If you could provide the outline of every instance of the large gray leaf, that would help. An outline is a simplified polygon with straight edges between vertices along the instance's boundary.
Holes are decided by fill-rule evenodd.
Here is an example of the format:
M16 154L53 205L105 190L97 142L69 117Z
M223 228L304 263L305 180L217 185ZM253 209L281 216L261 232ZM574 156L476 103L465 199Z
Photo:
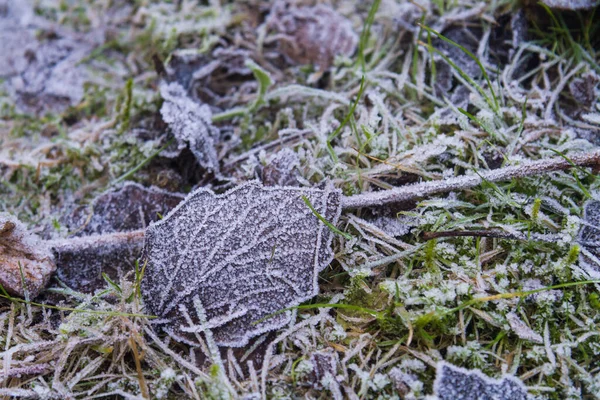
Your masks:
M313 297L318 293L317 275L333 258L331 247L332 233L308 208L301 196L306 196L318 212L333 224L337 222L340 212L340 192L330 187L319 189L284 187L263 187L260 183L250 182L219 196L202 188L191 194L164 219L153 224L147 229L144 248L144 260L147 264L142 289L147 311L162 318L158 323L180 340L193 342L191 333L209 328L218 346L243 347L249 339L264 332L280 328L290 321L290 311L256 322L281 309L296 305Z

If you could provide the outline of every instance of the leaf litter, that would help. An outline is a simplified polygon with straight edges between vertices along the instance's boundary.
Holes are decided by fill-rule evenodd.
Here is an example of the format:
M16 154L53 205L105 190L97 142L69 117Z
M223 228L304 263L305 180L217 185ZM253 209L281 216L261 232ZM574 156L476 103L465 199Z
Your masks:
M328 251L335 259L319 275L317 298L278 316L290 319L275 331L250 338L247 351L267 347L259 360L217 344L227 335L210 325L236 321L219 321L200 295L184 300L173 339L154 329L169 322L144 316L139 286L148 276L147 264L132 265L129 274L112 276L95 296L72 291L55 282L39 296L47 305L23 304L15 298L2 304L2 331L8 343L3 358L10 372L39 371L35 379L0 391L1 395L63 398L81 396L204 398L327 396L334 398L421 398L431 393L455 393L454 381L434 386L435 367L443 359L466 369L455 380L475 385L483 396L502 393L514 379L492 381L471 371L518 376L532 395L542 398L579 398L599 392L592 362L599 301L595 294L593 242L579 238L587 222L582 204L596 193L597 183L586 167L595 168L596 89L589 78L597 68L594 34L586 38L592 13L582 13L579 20L559 10L524 3L518 30L528 30L528 35L498 35L511 20L505 4L421 2L407 5L383 1L354 51L317 50L313 59L289 56L280 37L300 34L310 54L312 28L324 26L320 34L360 33L360 27L369 17L369 4L346 1L321 4L338 26L308 14L317 7L305 2L285 2L292 13L277 16L290 24L272 30L266 23L274 15L272 2L204 4L186 0L170 4L143 3L121 7L122 20L86 60L86 67L102 69L100 86L87 86L85 99L67 112L32 121L3 111L0 132L2 142L0 206L33 226L48 226L76 197L88 203L119 175L146 182L162 182L179 162L198 172L198 160L211 160L211 146L203 147L210 121L220 132L213 140L222 174L160 186L193 193L205 190L210 201L227 198L252 178L293 186L299 191L324 190L330 184L345 195L337 197L346 210L332 226L345 234L334 235ZM152 155L165 145L158 79L152 70L150 49L166 60L168 75L175 71L178 54L196 54L176 78L190 102L209 107L212 117L203 116L199 132L171 125L178 159ZM416 22L450 36L453 29L476 39L473 46L461 39L482 64L469 82L455 68L445 70L432 48L444 47ZM81 34L122 3L116 2L54 7L47 1L39 4L35 14ZM76 252L95 247L99 238L127 247L127 239L141 244L142 229L56 240ZM328 366L317 382L305 373L316 364ZM266 71L276 79L263 86L256 71ZM137 126L152 126L157 135L138 135ZM464 54L452 46L443 51L460 61ZM91 253L74 264L86 267L96 255ZM5 92L1 101L11 107L16 99ZM356 96L363 73L366 86L363 96ZM133 75L130 91L117 84ZM357 103L345 125L346 106ZM546 289L560 282L577 286ZM249 331L244 323L235 340ZM67 230L55 223L59 236ZM279 159L273 151L286 148ZM50 359L54 371L43 366ZM160 162L140 163L150 157Z

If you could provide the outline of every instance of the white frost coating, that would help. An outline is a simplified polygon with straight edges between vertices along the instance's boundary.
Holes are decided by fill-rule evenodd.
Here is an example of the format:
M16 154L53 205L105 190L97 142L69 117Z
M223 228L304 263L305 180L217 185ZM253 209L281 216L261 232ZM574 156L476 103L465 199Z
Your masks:
M342 198L342 205L343 209L354 209L364 207L382 206L386 204L397 203L414 200L428 196L441 193L462 190L480 185L484 180L494 182L523 177L537 175L553 171L567 169L571 164L562 157L558 157L529 162L525 162L519 165L502 168L494 170L451 178L440 181L433 181L404 186L388 190L368 193ZM570 155L569 158L575 165L584 166L600 165L600 151Z
M543 339L541 335L533 330L522 321L517 314L513 312L506 313L507 320L513 332L520 338L524 340L528 340L539 344L543 343Z
M148 312L168 321L163 327L175 336L193 337L182 328L189 326L179 311L182 304L189 310L194 310L192 299L197 295L206 313L207 321L205 325L211 329L216 343L221 346L241 347L247 344L249 339L267 331L281 328L290 321L291 312L282 313L255 324L258 320L284 308L296 305L318 294L317 274L334 258L331 248L332 232L318 220L303 201L302 196L306 196L321 215L335 225L340 215L340 192L328 186L324 190L288 187L264 187L258 182L249 182L219 196L203 188L192 193L162 220L150 225L145 234L144 258L148 261L142 287L142 291ZM199 316L191 315L194 320Z
M434 384L434 393L439 400L477 400L481 399L492 400L528 400L527 390L522 381L510 375L506 375L500 380L491 378L484 374L479 370L468 370L442 361L437 364L437 372Z
M212 125L212 112L207 104L198 104L188 97L184 88L177 82L167 83L163 82L159 88L164 101L161 112L163 119L170 127L177 141L180 150L188 146L202 167L215 173L220 169L215 144L219 138L219 130Z

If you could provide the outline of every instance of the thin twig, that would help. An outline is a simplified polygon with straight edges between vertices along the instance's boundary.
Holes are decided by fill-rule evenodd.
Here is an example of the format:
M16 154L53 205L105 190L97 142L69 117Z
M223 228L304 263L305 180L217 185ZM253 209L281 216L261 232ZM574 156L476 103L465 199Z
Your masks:
M600 165L600 151L573 155L568 160L562 157L550 158L494 170L437 181L433 181L405 186L379 192L374 192L342 198L342 209L354 209L366 207L372 207L417 200L429 196L437 194L463 190L475 187L486 181L495 182L530 176L540 175L548 172L568 169L574 166L595 166Z
M503 239L508 239L526 241L537 241L551 243L557 243L557 236L551 235L542 235L535 233L531 233L530 235L522 234L516 234L498 230L482 230L472 231L467 230L463 231L449 231L427 232L423 232L420 237L425 240L430 240L445 237L487 237Z

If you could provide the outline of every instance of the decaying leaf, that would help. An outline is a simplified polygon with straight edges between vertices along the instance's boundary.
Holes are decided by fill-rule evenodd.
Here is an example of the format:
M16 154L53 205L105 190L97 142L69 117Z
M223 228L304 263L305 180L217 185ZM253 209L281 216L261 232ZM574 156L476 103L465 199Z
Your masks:
M355 52L358 41L358 36L354 31L350 21L328 6L320 4L312 7L296 7L280 1L275 3L267 22L268 28L277 32L276 38L280 47L280 51L294 62L301 64L314 64L321 70L327 70L332 64L335 56L340 55L350 56Z
M61 112L69 106L77 104L84 96L84 84L90 77L81 62L91 51L98 41L93 34L79 34L63 28L57 29L47 21L35 16L29 2L7 2L6 13L0 14L0 49L3 55L0 65L0 78L5 78L5 89L14 98L17 105L23 111L41 114L48 111Z
M307 207L301 196L306 196L318 212L334 225L339 218L341 193L333 188L317 189L282 187L264 187L256 182L250 182L219 196L203 188L192 193L164 219L150 225L146 232L143 261L148 263L141 289L148 312L162 318L157 323L162 325L167 332L183 341L194 343L193 334L209 329L219 346L243 347L249 339L264 332L280 328L290 321L291 313L271 314L309 299L318 293L317 275L333 258L331 247L332 233Z
M526 386L517 378L510 376L506 376L499 380L488 377L479 370L469 370L444 362L440 362L437 366L437 373L434 385L434 392L439 400L501 400L505 399L518 400L525 400L528 398Z
M513 312L506 313L507 320L512 330L519 338L537 343L543 343L543 339L541 335L533 330L522 321L517 314Z
M215 146L219 138L219 130L212 125L212 114L208 105L196 103L188 97L185 89L177 82L167 83L163 82L159 88L164 101L161 112L164 121L168 124L176 139L180 150L188 146L202 168L212 172L219 172L219 162Z
M89 207L84 206L76 209L64 222L73 236L83 236L132 231L146 228L151 222L160 219L160 215L165 215L184 199L184 195L165 191L153 187L147 188L134 182L128 182L119 188L105 192L96 198Z
M64 241L57 241L53 247L57 266L57 275L59 279L73 289L85 292L91 292L105 285L102 272L116 280L134 268L134 263L141 253L143 242L141 235L119 235L112 237L108 234L118 232L125 233L143 230L153 221L159 220L161 215L165 215L184 199L183 195L168 192L154 188L147 188L135 183L127 183L121 188L110 190L96 198L90 207L79 207L64 221L74 237L82 237L83 240L68 239Z
M25 226L15 218L5 213L0 213L0 283L7 292L13 295L34 298L44 289L56 267L49 247L35 235L28 232Z

